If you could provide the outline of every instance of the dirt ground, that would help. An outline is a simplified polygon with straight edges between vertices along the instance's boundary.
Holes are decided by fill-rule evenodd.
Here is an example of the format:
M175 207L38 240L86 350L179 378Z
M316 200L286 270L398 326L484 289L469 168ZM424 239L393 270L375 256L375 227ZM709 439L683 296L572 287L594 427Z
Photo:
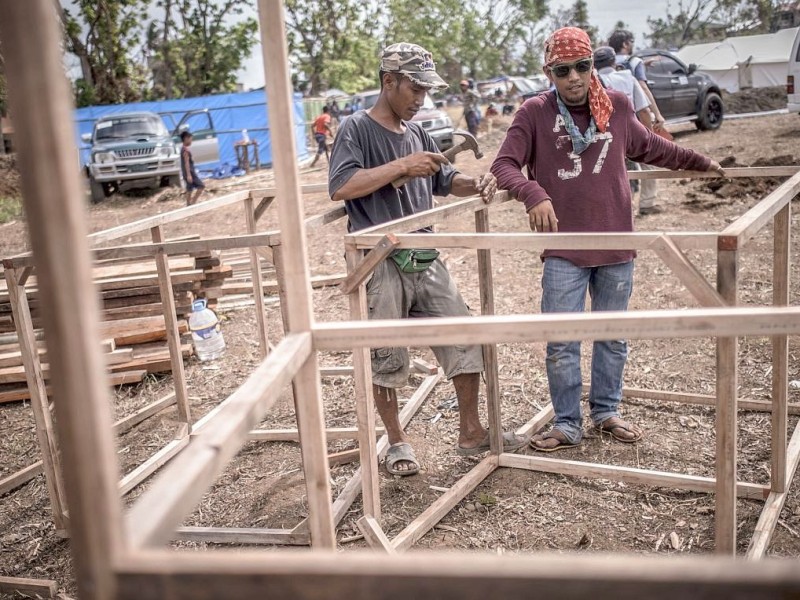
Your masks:
M493 553L610 551L643 554L711 553L713 549L714 495L501 468L441 520L414 548L466 549ZM291 528L308 513L298 445L289 443L248 443L185 523L189 525ZM623 402L623 415L644 427L647 436L635 446L589 436L578 448L560 452L561 458L713 477L715 438L713 409L633 398ZM394 479L381 469L382 524L390 539L476 463L456 456L457 412L451 407L452 384L440 383L407 428L423 468L418 476ZM65 595L76 592L67 541L57 538L50 518L44 478L40 476L0 500L0 575L57 579ZM720 231L772 190L780 181L736 180L726 182L663 180L658 186L662 214L635 219L638 231ZM726 121L718 132L699 132L690 124L674 129L675 141L733 165L798 164L799 116L777 115ZM715 393L714 340L632 341L625 381L629 387L707 394ZM224 333L229 348L224 358L210 365L189 360L187 378L195 418L202 416L238 387L259 363L258 342L252 308L224 313ZM503 423L508 428L523 425L549 402L544 365L544 345L503 344L499 346ZM492 253L497 314L538 313L542 262L533 252L518 250ZM643 252L637 259L632 309L697 307L687 291L653 253ZM0 478L36 460L38 455L30 407L21 403L0 407ZM172 189L153 195L124 195L88 208L90 229L99 230L182 207L182 198ZM752 483L768 483L770 415L741 411L739 419L739 478ZM741 254L740 303L765 306L771 302L772 231L767 227ZM171 408L119 438L117 456L123 473L131 470L172 439L177 412ZM771 345L765 338L743 338L740 345L740 399L770 399ZM344 225L339 222L315 232L309 240L309 264L314 275L344 271L341 241ZM800 556L800 483L796 477L768 552L774 557ZM245 231L243 213L215 211L193 221L169 226L167 236L240 234ZM345 426L354 424L352 379L336 376L322 381L328 425ZM150 377L144 384L116 389L111 400L115 417L123 416L171 390L171 377ZM450 250L444 256L469 306L479 305L474 251ZM479 161L461 154L456 165L467 174L488 170L509 121L500 119L480 137L486 157ZM319 321L345 320L348 303L333 287L314 291L314 311ZM526 217L519 203L509 203L491 212L492 231L526 232ZM744 499L738 502L739 552L745 552L763 503ZM269 186L273 173L264 171L242 179L209 182L209 194L216 196L235 189ZM0 226L0 255L7 255L27 248L24 220ZM336 532L342 551L364 546L355 524L361 509L357 500ZM265 426L294 427L291 396L288 392L265 421ZM688 256L713 283L716 260L712 253L695 251ZM306 215L315 215L335 207L323 193L304 198ZM340 491L358 465L333 466L331 474L334 495ZM278 304L267 304L271 341L282 336ZM789 379L800 380L798 340L790 339ZM473 219L464 215L443 226L440 231L474 231ZM798 297L798 236L793 236L792 300ZM325 182L326 166L303 170L302 183ZM322 365L349 364L349 352L323 354ZM331 452L354 447L350 441L330 442ZM267 212L262 230L275 228L275 213ZM399 395L408 398L421 380L414 379ZM124 499L129 504L148 486L146 482ZM584 344L584 373L588 373L590 347ZM800 391L790 385L790 401L800 401ZM430 352L423 348L417 355L432 361ZM204 544L175 544L201 548Z

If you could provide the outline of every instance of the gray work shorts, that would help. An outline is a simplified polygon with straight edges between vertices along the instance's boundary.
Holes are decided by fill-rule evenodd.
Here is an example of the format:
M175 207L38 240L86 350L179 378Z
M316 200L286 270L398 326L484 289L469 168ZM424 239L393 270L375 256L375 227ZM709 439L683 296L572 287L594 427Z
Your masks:
M469 316L469 311L444 264L438 259L425 271L418 273L403 273L390 257L379 264L367 285L367 298L370 319L389 319L431 317ZM381 387L400 388L407 384L409 369L408 348L395 347L391 348L371 348L373 383ZM479 373L483 371L483 359L481 346L437 346L431 348L448 379L461 374Z

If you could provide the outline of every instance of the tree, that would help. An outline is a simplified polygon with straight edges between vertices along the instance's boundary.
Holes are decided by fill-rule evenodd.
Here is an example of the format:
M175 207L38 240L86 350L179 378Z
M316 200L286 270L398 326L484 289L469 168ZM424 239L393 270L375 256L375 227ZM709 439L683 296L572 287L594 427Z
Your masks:
M104 0L100 2L89 0L74 0L70 9L58 5L65 36L67 50L75 54L80 60L82 76L76 82L76 105L125 103L141 99L146 80L146 72L143 65L132 59L140 42L141 25L146 19L149 0Z
M708 42L722 39L728 35L756 34L770 31L776 0L679 0L676 12L672 12L668 9L665 18L647 18L651 31L649 38L653 47L679 48L689 43Z
M421 5L400 0L391 0L388 4L387 42L404 40L417 42L431 51L445 80L456 83L465 75L477 79L504 74L529 74L538 70L541 64L541 45L536 43L542 37L537 25L547 13L546 0L432 0Z
M4 73L4 61L2 51L2 47L0 47L0 155L5 155L5 142L2 129L2 117L6 114L7 108L7 96L6 81Z
M382 4L373 2L365 3L355 0L287 0L285 5L287 36L290 55L297 70L295 81L313 95L334 87L350 92L356 92L377 85L377 75L379 44L379 27Z
M253 9L253 0L157 0L156 4L163 12L163 19L151 21L146 34L146 45L148 62L152 75L152 88L149 95L156 98L190 97L235 90L237 72L251 52L257 41L258 24L254 17L241 18L244 13Z
M572 6L567 8L558 10L554 13L550 13L550 22L551 30L554 31L563 27L577 27L583 29L589 36L593 46L597 45L601 42L597 28L589 24L588 7L585 0L576 0Z

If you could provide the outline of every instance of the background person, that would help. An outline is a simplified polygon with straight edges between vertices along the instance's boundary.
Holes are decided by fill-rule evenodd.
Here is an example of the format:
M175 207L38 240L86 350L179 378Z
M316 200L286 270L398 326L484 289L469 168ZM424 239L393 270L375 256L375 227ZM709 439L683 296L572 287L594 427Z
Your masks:
M330 164L330 159L327 141L329 135L332 137L330 110L328 106L324 105L322 109L322 113L315 119L313 126L314 138L318 145L316 155L309 167L314 167L321 155L325 154Z
M463 113L462 117L466 122L468 131L477 139L478 133L478 127L481 119L480 110L480 97L472 87L474 84L467 80L460 81L461 96L461 100L463 108Z
M329 179L329 194L334 201L344 201L348 217L348 230L352 232L433 208L433 195L469 196L479 194L488 204L496 191L496 179L489 173L474 178L459 173L439 151L427 132L411 118L422 108L428 90L448 87L437 73L430 53L416 44L398 43L383 49L379 72L381 91L375 105L367 111L357 112L343 122L333 146ZM447 270L435 251L420 251L420 261L411 260L410 250L396 252L377 266L367 285L369 319L458 316L468 316L469 311ZM399 422L396 389L407 385L409 357L407 348L371 348L373 385L376 407L385 426L390 444L385 463L388 473L399 475L411 475L419 471L420 465ZM440 346L432 348L447 377L453 382L458 400L460 430L456 450L459 455L473 455L489 450L489 436L480 419L478 409L480 374L484 369L481 346ZM528 439L509 433L504 434L504 451L513 451L525 445ZM403 177L412 177L403 187L395 188L391 182Z
M568 26L553 33L545 43L545 73L556 88L530 99L519 109L491 168L501 186L526 205L531 229L540 232L629 232L633 230L630 189L626 175L625 156L668 168L724 172L716 161L659 137L642 125L635 117L630 103L622 92L604 89L593 68L591 43L585 31ZM592 311L625 311L633 288L634 250L547 250L543 252L541 313L583 312L588 290ZM582 386L580 341L547 343L546 369L555 418L551 431L535 435L530 443L533 449L548 452L576 446L583 436L580 401ZM609 340L593 342L589 404L595 429L627 444L642 439L641 428L622 419L619 412L627 353L626 340ZM529 176L521 174L525 166Z
M616 53L616 60L617 68L630 71L650 101L650 108L654 114L653 129L659 129L664 127L665 121L647 83L646 68L643 61L638 57L633 56L634 42L634 37L632 33L626 30L615 30L608 40L608 45L613 48ZM656 204L658 183L656 179L641 180L641 193L639 203L639 215L657 214L662 212L661 207ZM641 164L641 170L650 170L649 165Z
M187 206L195 204L205 188L205 186L196 170L195 165L190 147L191 147L193 136L189 131L183 131L180 136L182 143L180 155L181 159L181 172L186 185L186 202Z

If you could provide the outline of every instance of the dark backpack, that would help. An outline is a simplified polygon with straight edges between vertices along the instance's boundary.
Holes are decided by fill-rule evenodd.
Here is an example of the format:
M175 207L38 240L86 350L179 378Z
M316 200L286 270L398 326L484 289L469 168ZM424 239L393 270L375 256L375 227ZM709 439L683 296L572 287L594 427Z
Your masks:
M643 61L638 57L630 56L623 62L615 65L615 69L618 71L628 70L633 73L635 68Z

